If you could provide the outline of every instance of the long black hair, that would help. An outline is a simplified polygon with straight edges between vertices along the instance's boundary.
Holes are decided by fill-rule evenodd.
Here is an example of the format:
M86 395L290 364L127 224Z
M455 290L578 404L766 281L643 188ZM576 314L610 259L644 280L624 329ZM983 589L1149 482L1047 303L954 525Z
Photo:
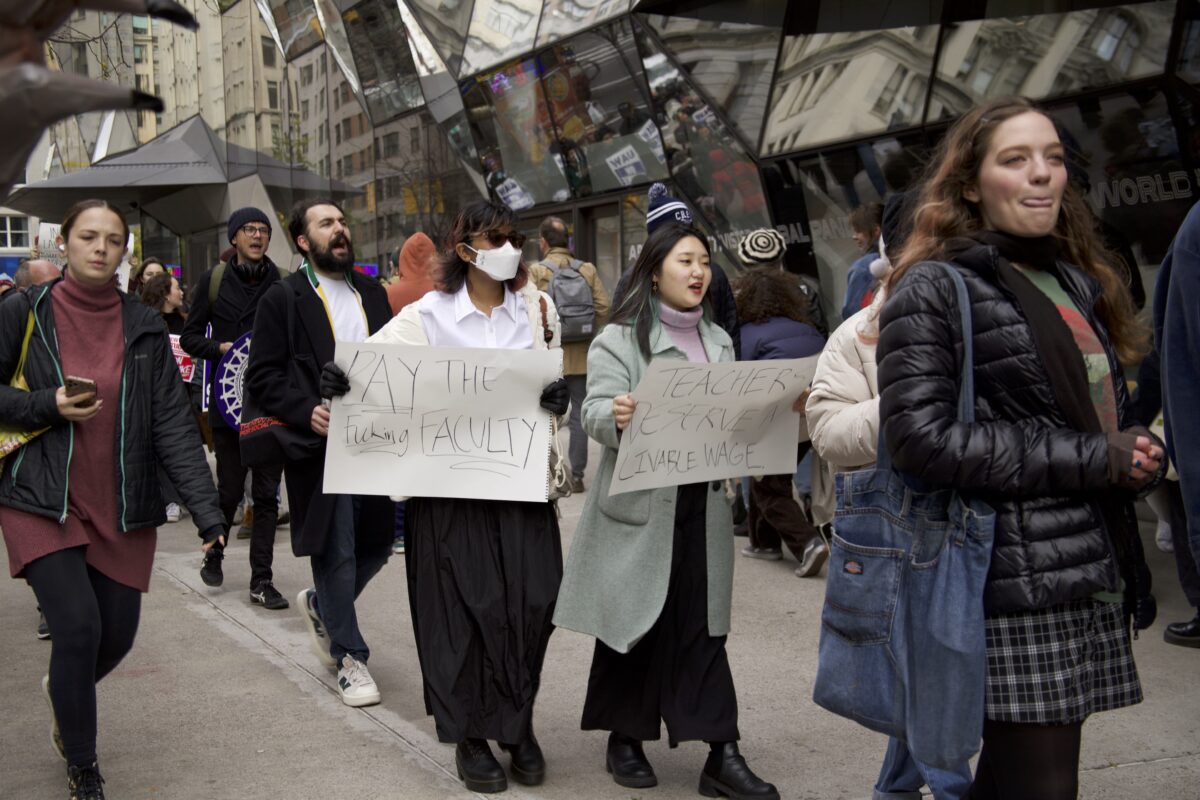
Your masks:
M695 237L701 242L706 252L711 256L706 236L694 226L671 222L660 225L650 234L630 272L627 289L610 318L610 324L632 324L640 351L647 360L651 357L650 342L650 331L659 315L659 300L653 293L653 282L661 273L663 262L679 241L688 237ZM707 291L702 301L705 319L711 318L710 302Z
M444 241L444 251L439 260L439 268L436 283L439 290L451 294L458 292L466 280L471 264L458 256L457 244L469 244L471 235L506 227L516 229L518 222L516 213L504 204L489 200L478 200L459 210ZM505 282L510 290L517 291L527 282L528 268L522 260L515 278Z

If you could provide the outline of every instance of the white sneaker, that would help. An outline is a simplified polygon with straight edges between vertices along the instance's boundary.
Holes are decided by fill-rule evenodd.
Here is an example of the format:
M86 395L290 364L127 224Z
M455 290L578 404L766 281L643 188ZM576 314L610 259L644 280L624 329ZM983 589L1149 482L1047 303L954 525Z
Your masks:
M355 707L362 707L377 704L381 701L381 695L367 668L366 664L357 660L349 655L344 655L340 669L339 667L337 680L342 702L348 706Z
M330 640L322 622L314 607L316 596L315 588L301 589L296 598L296 605L301 611L309 633L314 652L325 667L332 669L338 664L330 652Z
M1171 529L1170 525L1163 521L1159 520L1156 531L1156 544L1159 550L1165 553L1173 553L1174 549Z
M166 507L166 513L167 521L170 523L178 522L181 518L181 511L180 506L176 503L168 503Z

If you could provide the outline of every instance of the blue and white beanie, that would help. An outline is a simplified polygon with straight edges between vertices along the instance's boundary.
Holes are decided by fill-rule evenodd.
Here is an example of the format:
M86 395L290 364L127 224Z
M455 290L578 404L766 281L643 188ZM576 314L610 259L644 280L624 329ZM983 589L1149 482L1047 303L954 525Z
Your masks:
M676 222L690 226L693 222L693 218L690 210L684 203L668 194L667 187L661 183L654 183L650 188L648 194L649 203L646 223L648 235L661 225L668 222Z

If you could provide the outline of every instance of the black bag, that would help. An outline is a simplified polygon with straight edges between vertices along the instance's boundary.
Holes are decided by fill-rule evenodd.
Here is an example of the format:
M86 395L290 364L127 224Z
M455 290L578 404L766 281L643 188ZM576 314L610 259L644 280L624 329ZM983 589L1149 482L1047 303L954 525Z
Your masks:
M325 439L309 429L296 427L264 411L244 381L239 436L239 448L243 465L251 468L281 465L319 455L324 447ZM289 358L287 381L292 385L300 385L306 381L296 358ZM288 291L286 305L289 336L294 329L294 295Z

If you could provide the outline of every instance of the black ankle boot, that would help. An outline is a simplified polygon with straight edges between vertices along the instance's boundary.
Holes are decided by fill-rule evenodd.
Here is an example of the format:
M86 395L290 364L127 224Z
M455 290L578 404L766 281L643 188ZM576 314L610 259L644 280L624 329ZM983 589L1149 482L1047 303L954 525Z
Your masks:
M456 746L455 758L458 775L468 790L483 793L493 793L507 790L507 779L504 771L494 756L486 740L480 739L467 739Z
M513 777L517 782L527 786L534 786L539 785L543 782L545 773L545 762L543 753L535 737L531 731L528 737L522 741L515 744L499 743L500 748L511 755L510 769Z
M740 753L736 742L711 742L710 753L701 772L698 790L700 794L709 797L725 796L734 800L779 800L779 794L773 785L762 780L751 771L744 758Z
M641 741L612 732L609 737L606 754L606 767L617 784L629 788L649 788L657 785L657 778L644 753Z
M104 781L99 772L97 763L93 762L89 765L78 766L74 765L68 766L68 787L70 800L105 800L103 785Z
M1187 647L1200 648L1200 612L1195 618L1187 622L1167 624L1164 634L1164 640L1169 643Z

